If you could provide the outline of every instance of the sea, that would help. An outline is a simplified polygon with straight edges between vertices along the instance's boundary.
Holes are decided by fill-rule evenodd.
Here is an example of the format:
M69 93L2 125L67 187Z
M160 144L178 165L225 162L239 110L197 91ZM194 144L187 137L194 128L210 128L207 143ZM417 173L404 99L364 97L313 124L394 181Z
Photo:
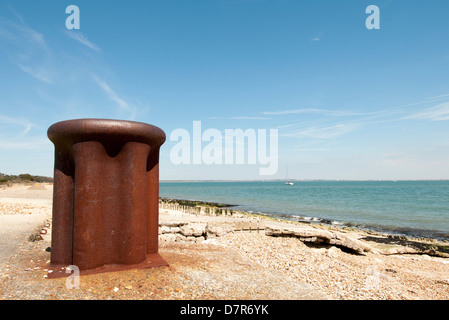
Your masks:
M290 220L346 226L388 234L449 240L449 181L437 180L439 181L293 181L294 185L288 185L283 181L221 181L167 182L161 181L159 193L160 197L221 203L229 205L233 209Z

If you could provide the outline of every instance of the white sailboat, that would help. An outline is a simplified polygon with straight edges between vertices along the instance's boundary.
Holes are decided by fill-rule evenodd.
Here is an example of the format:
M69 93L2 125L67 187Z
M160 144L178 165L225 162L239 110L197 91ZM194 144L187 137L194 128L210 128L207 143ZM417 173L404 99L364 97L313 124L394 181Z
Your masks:
M285 185L294 185L294 183L289 180L288 177L288 168L287 166L286 173Z

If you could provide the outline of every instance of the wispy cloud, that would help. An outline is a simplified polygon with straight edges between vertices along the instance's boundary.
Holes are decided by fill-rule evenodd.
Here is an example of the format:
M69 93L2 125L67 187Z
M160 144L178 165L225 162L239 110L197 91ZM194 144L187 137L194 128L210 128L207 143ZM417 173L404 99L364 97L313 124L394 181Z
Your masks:
M329 110L314 108L302 108L298 109L293 109L277 111L266 111L261 114L268 115L280 115L303 114L317 114L322 115L339 117L342 116L356 116L373 115L379 113L379 112L362 113L360 112L353 112L341 110Z
M15 139L8 140L8 141L4 140L0 140L0 148L3 150L37 150L41 151L44 147L51 147L51 143L48 139L42 138L32 138L34 139L21 140L19 141Z
M14 35L15 33L14 39L18 39L22 38L24 40L35 43L40 45L45 46L45 40L43 34L42 34L28 26L22 16L12 7L8 6L9 10L14 14L19 21L19 24L5 19L0 18L0 22L4 25L15 30ZM6 32L5 34L11 35L11 33Z
M18 67L22 71L41 81L48 83L54 83L52 69L49 64L50 51L43 34L35 30L28 25L20 14L11 7L9 8L18 20L13 21L0 17L0 40L3 40L2 50L9 58L10 62Z
M45 39L43 34L39 32L28 26L22 16L15 10L10 6L8 6L9 10L17 17L18 22L14 22L0 17L0 26L2 26L1 30L0 35L8 39L9 40L13 40L17 42L26 42L41 45L39 46L45 47L46 45Z
M67 30L66 33L68 36L82 44L95 51L101 51L101 50L97 45L90 41L88 39L85 35L78 31L71 30Z
M313 115L315 118L306 122L294 123L280 125L277 127L283 130L280 136L297 138L298 139L305 139L309 141L320 140L336 139L359 129L372 122L374 119L383 115L386 111L366 112L357 112L342 110L331 110L316 108L299 108L297 109L292 109L272 111L265 111L261 115L282 116L288 116L291 121L294 115ZM352 120L346 119L351 118Z
M312 108L304 108L300 109L293 109L277 111L266 111L261 114L268 115L279 115L298 114L303 114L318 113L322 111L323 110Z
M20 117L13 117L2 115L0 113L0 123L2 124L2 128L6 128L4 127L9 125L14 126L18 126L23 129L19 132L20 135L24 135L28 133L34 126L30 121L24 118Z
M119 97L117 93L105 82L99 79L96 75L92 74L92 77L95 81L106 94L108 97L110 99L116 103L120 110L126 112L128 116L132 119L134 119L137 113L137 108L133 105L125 101L123 98Z
M38 44L42 46L46 46L46 43L43 34L42 34L31 28L26 25L16 25L16 27L26 38L27 39L33 43L34 43Z
M253 120L269 120L272 119L268 117L256 116L241 116L223 117L212 116L208 118L214 120Z
M309 41L315 42L320 41L322 39L323 33L321 32L319 33L314 37Z
M228 119L233 120L267 120L272 119L267 117L253 116L235 116Z
M18 67L23 71L29 74L35 78L42 81L47 83L52 84L54 83L50 75L50 71L46 68L42 66L32 67L25 65L19 64Z
M0 114L0 150L5 151L15 151L32 150L41 151L47 147L51 146L50 142L46 137L41 134L34 136L29 132L34 128L38 128L36 125L27 119L21 116L15 116Z
M436 96L427 98L426 100L436 100L449 98L449 94L444 94L442 95Z
M283 129L291 127L293 127L296 125L293 123L289 124L279 125L275 128L279 129Z
M419 119L433 121L440 121L449 120L449 102L446 102L433 107L429 108L422 112L416 113L409 116L404 117L403 119Z
M333 139L351 132L357 129L360 126L357 124L337 124L330 126L324 127L320 127L312 126L303 130L299 130L291 131L287 133L283 134L283 136L293 137L298 138L304 138L327 139Z

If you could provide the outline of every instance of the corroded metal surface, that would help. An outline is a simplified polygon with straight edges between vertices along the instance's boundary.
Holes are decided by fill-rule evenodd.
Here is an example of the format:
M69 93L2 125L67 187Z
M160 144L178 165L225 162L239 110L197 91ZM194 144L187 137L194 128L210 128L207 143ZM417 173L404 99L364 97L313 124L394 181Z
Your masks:
M48 130L48 136L55 146L55 154L51 268L60 272L52 272L51 276L58 276L66 265L76 265L82 274L125 269L168 265L158 253L158 206L159 184L159 150L166 138L165 133L157 127L139 122L99 119L79 119L55 123Z

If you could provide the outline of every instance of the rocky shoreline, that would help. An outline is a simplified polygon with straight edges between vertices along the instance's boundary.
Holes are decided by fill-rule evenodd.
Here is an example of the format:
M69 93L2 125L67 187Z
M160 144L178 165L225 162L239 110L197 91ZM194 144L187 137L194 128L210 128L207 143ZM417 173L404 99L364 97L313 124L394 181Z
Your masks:
M105 299L184 300L260 300L308 300L336 299L351 300L441 299L449 300L449 258L444 257L447 252L447 244L435 241L425 241L387 235L367 233L356 229L289 221L239 212L233 208L219 208L211 206L193 209L194 213L181 211L191 211L193 207L182 205L176 211L163 206L179 205L172 201L168 204L160 204L159 217L159 253L169 263L169 267L141 269L81 276L79 288L69 288L64 278L48 279L51 238L51 219L46 220L51 210L51 185L43 189L26 187L0 189L1 214L10 218L30 219L38 216L42 221L31 237L27 235L16 252L5 262L0 264L0 300L61 299L101 300Z
M291 220L280 217L270 216L251 213L236 209L232 209L235 205L222 204L218 203L202 201L184 200L161 197L159 201L160 210L170 210L198 216L216 216L240 218L247 218L254 223L259 223L265 221L276 222L282 226L275 227L267 227L265 234L272 236L291 237L297 237L302 241L319 245L332 244L360 253L370 250L367 242L371 243L385 254L425 254L440 257L449 258L449 242L431 238L418 238L408 237L404 235L396 235L383 233L351 227L334 225L330 223L322 222L308 222ZM176 239L176 232L165 232L166 229L162 229L162 234L172 234L168 236L161 236L165 239ZM240 231L239 227L236 228L228 227L227 230ZM206 231L201 232L202 240L206 239ZM355 235L354 239L350 239L344 234L351 234ZM266 227L258 227L254 230L264 230ZM246 230L251 231L250 226ZM186 235L180 233L181 237Z

